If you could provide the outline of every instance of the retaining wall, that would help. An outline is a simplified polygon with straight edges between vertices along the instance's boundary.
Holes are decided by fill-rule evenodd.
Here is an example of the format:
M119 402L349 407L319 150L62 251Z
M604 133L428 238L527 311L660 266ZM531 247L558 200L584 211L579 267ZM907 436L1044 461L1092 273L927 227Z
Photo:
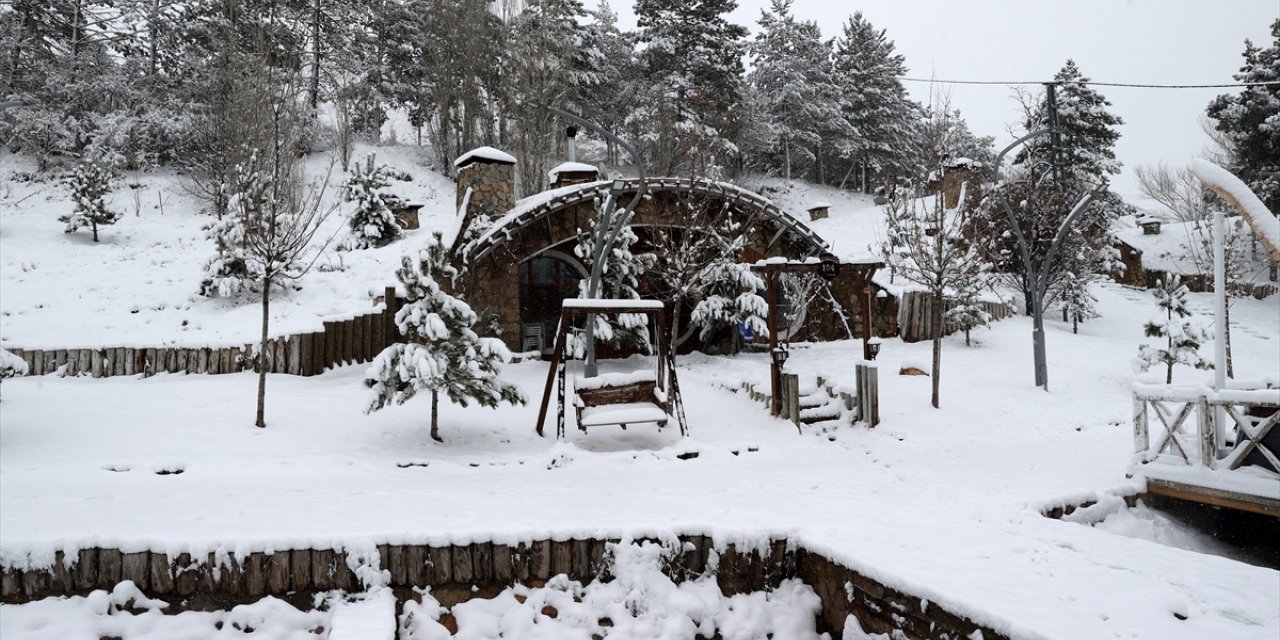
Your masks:
M4 567L0 579L4 603L16 604L46 597L85 594L95 589L110 589L120 581L131 580L147 595L175 602L170 611L254 601L268 595L306 602L298 596L336 588L356 592L366 587L362 579L386 570L385 579L402 600L413 597L410 587L430 586L432 595L447 607L474 597L491 597L516 582L536 587L560 573L584 583L610 577L606 545L614 539L534 540L510 545L487 542L448 546L381 545L365 554L337 549L307 549L220 555L212 553L198 559L184 553L172 558L163 553L146 551L124 553L117 549L81 549L70 554L58 551L50 568ZM840 638L848 615L854 615L867 633L889 633L899 629L909 639L950 640L970 637L977 630L985 640L1007 637L933 603L885 585L824 556L777 538L751 548L716 543L710 536L688 535L677 538L682 552L671 555L663 571L678 582L712 572L725 595L769 590L789 578L799 578L811 586L823 601L818 627Z

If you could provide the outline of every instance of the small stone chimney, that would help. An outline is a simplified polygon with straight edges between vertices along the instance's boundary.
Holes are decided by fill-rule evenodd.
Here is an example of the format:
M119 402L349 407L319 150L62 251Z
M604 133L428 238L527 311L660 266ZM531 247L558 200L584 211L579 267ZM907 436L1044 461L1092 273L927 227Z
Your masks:
M548 182L551 189L577 184L593 182L599 180L599 171L595 166L571 161L557 166L548 172Z
M500 217L515 206L515 158L493 147L480 147L460 156L454 163L457 171L456 207L460 215L466 216L473 213L491 218ZM464 200L468 203L465 212L463 208Z
M1152 217L1144 217L1139 219L1135 222L1142 228L1144 235L1160 235L1162 221L1158 218Z
M829 218L829 209L831 205L829 203L821 202L808 205L807 209L811 221Z
M959 200L963 183L970 183L970 192L982 182L980 172L984 167L984 163L966 158L953 158L944 161L941 175L934 174L929 182L930 191L942 193L944 208L949 209L954 209L960 205Z

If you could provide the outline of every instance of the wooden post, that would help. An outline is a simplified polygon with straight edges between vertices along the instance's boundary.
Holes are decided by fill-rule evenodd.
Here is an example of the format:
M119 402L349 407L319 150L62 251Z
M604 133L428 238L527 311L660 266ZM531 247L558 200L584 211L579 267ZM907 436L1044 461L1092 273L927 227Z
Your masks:
M383 348L396 342L399 335L397 326L395 322L395 317L399 310L399 301L396 295L396 287L386 287L384 291L384 337Z
M1149 438L1148 416L1146 400L1135 391L1133 395L1134 460L1137 463L1148 463L1147 453L1150 445Z
M862 327L863 349L863 359L869 361L872 359L870 346L872 318L871 311L871 288L869 282L865 282L862 290L865 300L865 304Z
M339 348L340 338L339 323L327 321L323 323L324 329L324 369L339 365Z
M1214 407L1209 401L1205 395L1201 395L1197 402L1199 447L1200 453L1200 464L1208 468L1216 468L1217 456L1217 441L1216 430L1222 426L1216 424Z
M873 428L879 424L878 395L878 367L874 365L868 365L866 375L868 382L868 399L870 414L870 418L866 423Z
M356 321L354 318L346 320L342 323L343 331L344 347L343 358L347 364L353 364L357 362L357 356L358 352L356 330Z

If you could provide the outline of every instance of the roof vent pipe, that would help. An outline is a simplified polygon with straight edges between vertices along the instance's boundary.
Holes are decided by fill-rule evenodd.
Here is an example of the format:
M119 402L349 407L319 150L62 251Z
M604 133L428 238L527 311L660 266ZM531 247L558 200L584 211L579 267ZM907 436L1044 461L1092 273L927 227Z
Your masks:
M576 136L578 132L578 128L575 126L568 126L566 129L568 160L570 162L576 162Z

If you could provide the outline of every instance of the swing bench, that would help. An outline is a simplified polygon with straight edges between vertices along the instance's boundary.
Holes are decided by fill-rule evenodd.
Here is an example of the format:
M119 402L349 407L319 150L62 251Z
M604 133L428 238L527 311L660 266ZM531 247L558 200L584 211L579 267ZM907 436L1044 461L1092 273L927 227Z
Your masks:
M600 374L589 378L577 374L573 379L573 404L579 430L586 432L588 427L612 425L655 424L660 428L665 427L670 417L675 417L682 436L688 434L673 361L667 347L665 313L662 302L654 300L615 300L570 298L563 300L560 322L536 429L541 437L553 387L557 388L557 417L556 438L563 439L565 430L567 349L569 333L575 320L597 314L637 313L657 318L658 329L656 365L654 369Z

